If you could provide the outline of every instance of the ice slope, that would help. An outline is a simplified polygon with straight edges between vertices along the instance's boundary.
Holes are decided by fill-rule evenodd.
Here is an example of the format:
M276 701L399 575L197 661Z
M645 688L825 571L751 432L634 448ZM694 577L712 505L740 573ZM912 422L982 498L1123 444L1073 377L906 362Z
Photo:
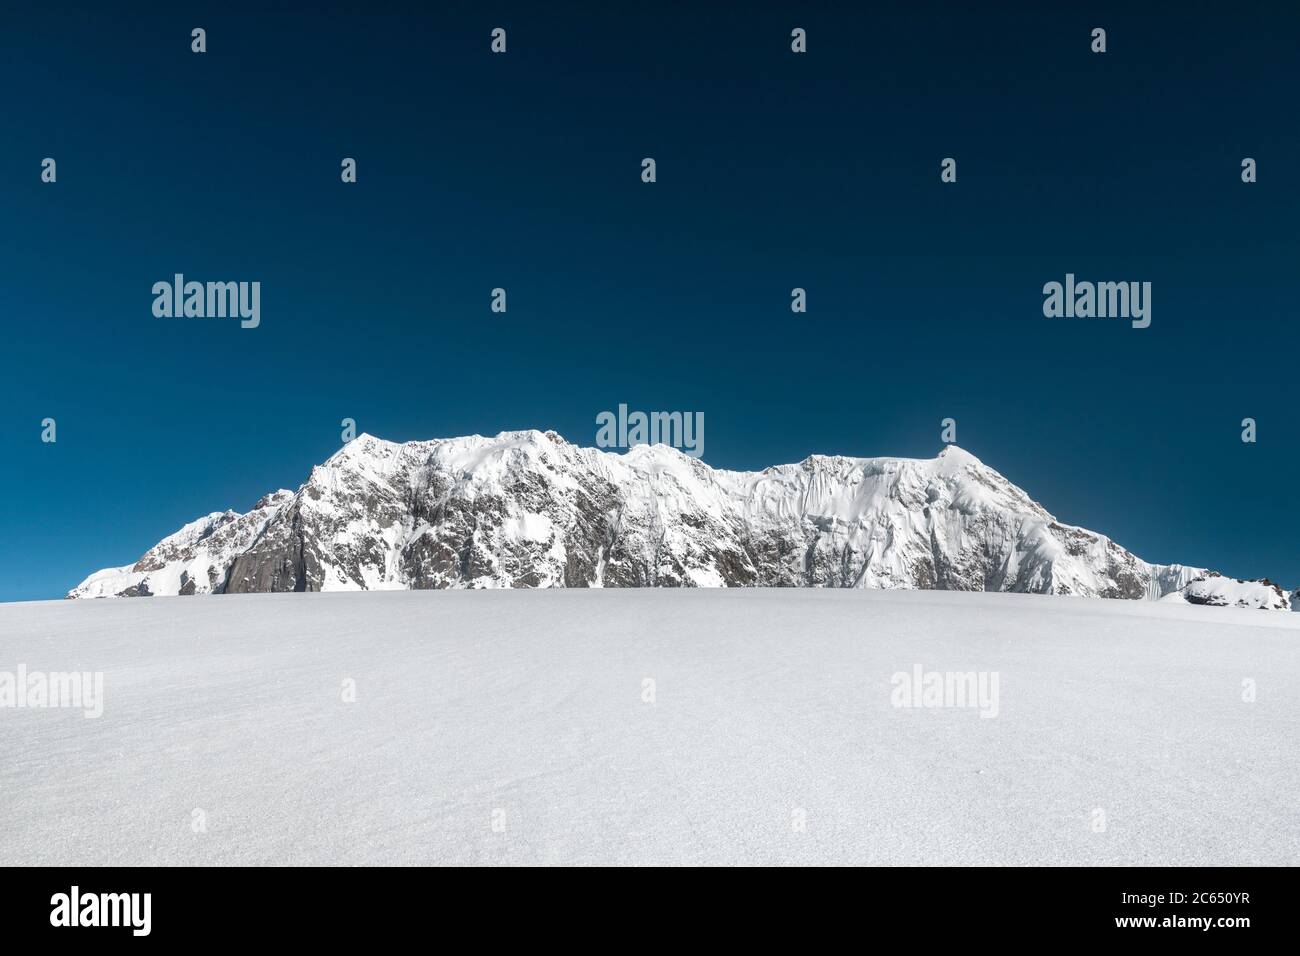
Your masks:
M752 473L716 470L667 446L637 446L623 455L572 445L553 432L521 431L497 435L397 444L362 435L315 469L299 490L267 496L249 515L210 515L160 543L133 566L97 572L69 593L69 597L399 589L665 586L763 586L1016 591L1124 598L1160 598L1206 572L1201 569L1149 564L1100 534L1061 523L1014 484L961 448L949 445L934 459L814 457Z
M1249 610L1012 594L811 589L557 590L258 595L0 605L0 669L99 670L105 674L104 714L97 721L72 710L0 710L0 865L160 864L751 863L1243 865L1300 863L1300 772L1295 733L1300 715L1300 617ZM999 716L985 720L975 710L894 708L891 677L918 664L929 670L999 672ZM347 680L355 681L355 703L342 700Z

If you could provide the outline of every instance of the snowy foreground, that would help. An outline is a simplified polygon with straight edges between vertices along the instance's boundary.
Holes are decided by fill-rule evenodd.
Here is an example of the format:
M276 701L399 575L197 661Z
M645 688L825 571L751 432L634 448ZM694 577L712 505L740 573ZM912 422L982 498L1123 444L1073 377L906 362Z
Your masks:
M94 720L76 709L0 708L0 864L862 863L904 864L1298 864L1300 854L1300 615L1155 603L986 593L752 590L460 591L253 595L0 605L0 671L103 671L103 715ZM996 717L972 707L899 708L892 676L923 670L998 672Z

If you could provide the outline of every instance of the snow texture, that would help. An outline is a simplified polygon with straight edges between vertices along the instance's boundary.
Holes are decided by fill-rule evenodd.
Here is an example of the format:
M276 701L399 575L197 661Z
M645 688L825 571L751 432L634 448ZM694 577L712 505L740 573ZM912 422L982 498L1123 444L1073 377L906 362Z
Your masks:
M995 593L754 588L482 591L260 595L0 605L0 668L103 671L103 717L87 720L79 710L0 709L0 865L175 864L767 863L1237 865L1300 863L1300 766L1295 745L1300 702L1300 618L1242 609ZM910 709L893 707L891 677L919 665L937 671L998 671L999 713L990 720L967 708ZM344 681L355 680L356 702L343 701ZM206 832L194 832L195 809L204 811ZM643 699L646 678L655 680L654 703Z

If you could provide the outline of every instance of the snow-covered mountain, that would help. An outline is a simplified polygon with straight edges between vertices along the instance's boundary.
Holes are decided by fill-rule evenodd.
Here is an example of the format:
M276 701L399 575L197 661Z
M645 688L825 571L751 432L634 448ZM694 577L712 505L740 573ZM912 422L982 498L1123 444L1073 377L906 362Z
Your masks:
M68 594L74 598L252 592L446 588L802 586L1021 592L1158 600L1209 574L1205 569L1149 564L1101 534L1061 523L1019 488L967 452L950 444L934 459L814 457L753 473L716 470L665 445L639 446L620 454L572 445L553 432L530 431L398 444L362 434L317 468L296 492L281 490L262 498L249 513L216 512L184 526L131 565L95 572Z

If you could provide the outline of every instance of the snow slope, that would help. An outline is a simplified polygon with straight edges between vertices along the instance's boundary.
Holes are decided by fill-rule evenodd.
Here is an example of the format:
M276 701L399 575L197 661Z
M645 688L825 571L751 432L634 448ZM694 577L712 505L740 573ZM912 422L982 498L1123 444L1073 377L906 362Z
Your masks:
M0 669L102 670L104 716L88 720L75 710L0 709L0 865L31 864L473 863L1300 864L1300 773L1295 732L1300 716L1300 617L1252 610L988 593L757 588L485 591L262 595L0 605ZM907 709L892 706L892 676L914 668L1000 673L998 715L990 720L967 708ZM355 702L343 701L344 681L355 681ZM653 704L643 699L646 678L655 680Z
M216 593L463 588L768 586L1003 591L1125 598L1161 598L1207 572L1202 569L1149 564L1103 535L1061 523L1014 484L961 448L948 446L934 459L814 457L753 473L716 470L667 446L638 446L623 455L572 445L553 432L520 431L497 435L397 444L362 435L317 467L298 490L266 496L249 514L212 514L164 540L133 565L96 572L68 594L76 598Z

